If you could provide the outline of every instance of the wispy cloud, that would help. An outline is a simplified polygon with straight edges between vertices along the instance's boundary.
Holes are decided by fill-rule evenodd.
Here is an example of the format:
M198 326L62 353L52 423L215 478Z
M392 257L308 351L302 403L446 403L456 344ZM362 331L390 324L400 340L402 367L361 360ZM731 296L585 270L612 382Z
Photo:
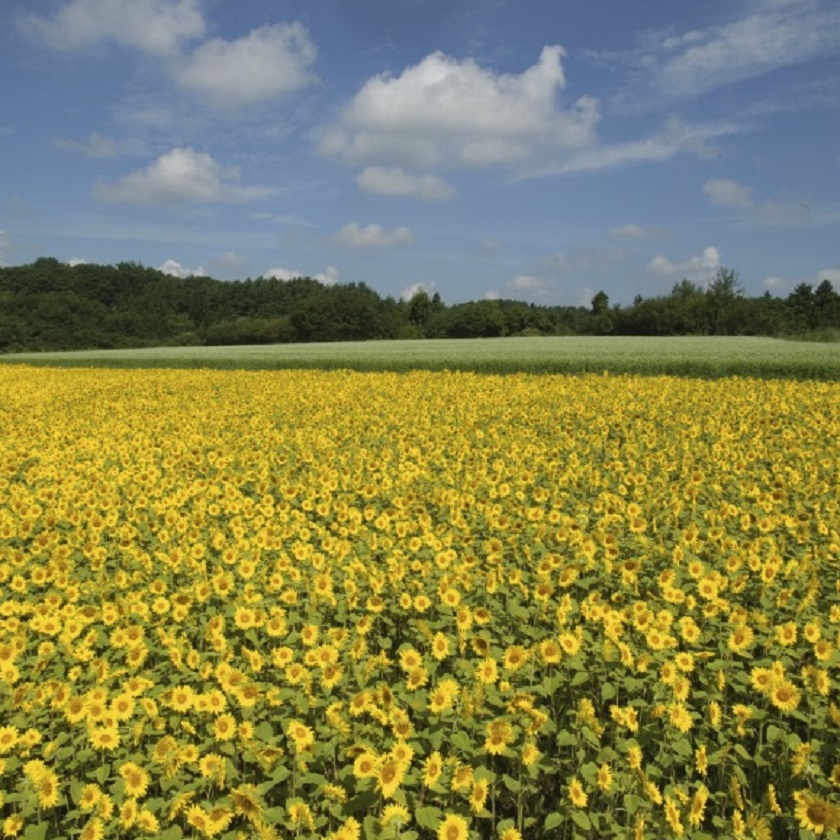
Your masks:
M174 55L183 42L202 37L206 27L199 0L115 0L73 0L63 5L53 16L26 14L20 18L20 26L25 34L44 41L53 48L67 50L80 50L101 42L112 41L154 55Z
M732 179L711 178L703 185L702 192L714 205L733 209L737 214L737 223L754 226L771 226L798 225L836 220L837 215L825 212L805 201L770 199L758 202L753 199L751 188Z
M671 29L646 32L640 39L640 46L632 52L603 57L629 66L632 92L624 92L623 105L638 104L650 100L662 103L694 98L735 83L765 75L781 68L795 66L823 57L835 55L840 47L840 6L832 0L753 0L753 2L732 3L728 8L742 12L723 23L682 31Z

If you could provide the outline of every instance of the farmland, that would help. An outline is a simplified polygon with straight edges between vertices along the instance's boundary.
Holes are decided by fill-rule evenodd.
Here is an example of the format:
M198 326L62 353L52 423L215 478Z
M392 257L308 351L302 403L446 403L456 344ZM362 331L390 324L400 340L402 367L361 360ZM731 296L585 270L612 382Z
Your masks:
M661 838L836 836L840 826L840 583L840 395L834 382L726 376L734 344L695 380L705 361L661 376L662 350L642 376L621 373L621 358L639 366L639 347L621 342L611 357L590 355L581 375L495 375L487 355L474 372L455 370L443 341L437 371L87 369L0 365L0 708L0 822L6 837L179 837L422 838ZM284 367L282 349L201 350L205 365ZM199 348L109 353L130 366L196 363ZM798 346L775 343L790 374L806 369ZM503 347L536 365L557 363L559 343L545 362L507 338ZM806 363L823 378L837 361L828 353ZM334 366L351 368L356 348L342 344ZM748 362L751 340L738 340L740 364Z
M233 347L160 347L141 349L6 354L0 357L2 363L87 367L257 369L351 369L363 371L458 370L491 373L564 373L605 372L712 377L729 376L775 377L840 380L840 352L836 343L799 342L757 337L675 337L669 338L576 336L572 337L512 337L491 339L413 340L260 345Z

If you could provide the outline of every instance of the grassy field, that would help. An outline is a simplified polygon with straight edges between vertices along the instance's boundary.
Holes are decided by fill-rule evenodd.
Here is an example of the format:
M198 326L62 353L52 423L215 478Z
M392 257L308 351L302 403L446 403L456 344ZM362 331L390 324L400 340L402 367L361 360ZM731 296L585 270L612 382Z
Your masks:
M608 372L712 377L729 376L782 377L833 380L840 379L840 346L754 337L684 337L662 338L630 337L525 337L492 339L383 341L228 347L178 347L9 354L0 357L0 363L76 367L262 369L351 369L360 371L453 370L499 373L519 372L552 373Z

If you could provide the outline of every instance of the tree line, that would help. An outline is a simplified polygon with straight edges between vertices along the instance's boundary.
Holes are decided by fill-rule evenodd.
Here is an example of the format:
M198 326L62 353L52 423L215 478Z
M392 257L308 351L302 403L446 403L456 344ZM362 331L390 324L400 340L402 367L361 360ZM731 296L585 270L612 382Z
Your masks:
M47 256L27 265L0 268L0 352L139 347L165 345L212 345L420 338L466 338L520 335L755 335L835 338L840 335L840 296L827 278L815 286L802 282L785 298L770 296L746 297L734 270L722 268L705 286L682 280L667 295L635 300L631 306L611 306L607 294L598 291L588 306L545 306L513 300L481 300L447 306L438 295L419 290L409 301L382 296L362 282L328 285L307 277L284 280L265 278L222 281L207 277L178 278L134 262L69 265Z

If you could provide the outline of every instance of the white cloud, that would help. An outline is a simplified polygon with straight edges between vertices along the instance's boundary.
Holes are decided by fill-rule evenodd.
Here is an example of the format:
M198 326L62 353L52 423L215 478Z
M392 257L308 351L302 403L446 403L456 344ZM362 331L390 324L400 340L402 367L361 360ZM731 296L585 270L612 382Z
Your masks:
M276 194L277 190L265 187L241 186L238 182L240 175L237 167L223 167L208 153L196 151L189 147L180 147L171 150L157 159L147 167L132 173L113 184L99 183L94 189L94 195L101 200L141 204L177 205L205 202L229 202L238 203L265 198Z
M741 208L752 208L753 204L750 189L736 181L728 179L711 178L705 183L702 189L703 194L711 200L713 204Z
M630 239L642 239L660 236L662 232L660 227L650 225L644 226L634 223L629 223L624 225L612 227L609 232L611 237Z
M709 246L704 249L700 255L690 257L683 262L675 263L661 254L653 258L648 266L651 271L665 277L677 277L686 278L694 282L705 281L712 277L721 266L721 257L716 247Z
M670 118L661 132L640 140L604 145L597 145L565 155L558 161L539 162L534 166L524 169L514 180L602 170L635 163L654 162L666 160L680 153L690 153L705 159L715 156L716 152L709 142L722 136L738 132L740 128L732 123L689 124L678 118Z
M333 266L329 266L322 272L311 275L301 271L283 268L278 266L270 268L262 275L266 279L275 279L283 281L287 281L298 278L309 277L320 282L325 285L333 285L338 282L340 275L339 270Z
M183 279L192 276L206 276L206 272L202 266L194 269L189 268L172 259L167 259L162 265L158 266L158 271L168 275Z
M531 275L517 274L506 284L506 288L513 291L519 291L530 292L544 290L551 286L551 282L544 278Z
M64 4L52 17L30 14L20 20L25 33L41 39L54 48L72 50L83 49L100 42L111 40L147 53L163 55L174 54L182 42L203 36L206 24L201 13L199 0L73 0Z
M409 227L398 227L388 231L378 224L372 223L362 227L356 222L344 225L334 236L334 241L340 245L356 248L378 248L413 243L414 237Z
M307 70L316 59L317 51L304 26L298 23L263 26L253 30L246 36L232 41L214 39L197 47L175 72L179 85L205 98L214 105L225 108L251 105L300 89L314 82L316 78Z
M495 237L486 237L481 241L480 246L482 251L491 252L500 251L503 247L503 242L499 239Z
M58 138L53 142L56 148L77 152L93 159L112 159L124 153L131 154L142 154L143 144L138 141L128 140L117 140L111 137L93 131L89 136L83 139L63 138Z
M789 291L791 285L789 281L783 278L776 276L769 276L764 279L762 284L765 290L770 292L776 295L780 295L784 292Z
M733 180L712 178L704 184L702 191L715 205L731 207L745 212L746 223L757 226L794 225L831 220L831 216L825 216L818 212L812 212L811 206L801 201L781 200L770 199L763 202L753 201L751 188Z
M594 142L596 124L599 118L597 100L583 96L567 109L558 108L556 99L565 82L561 61L564 52L561 46L544 47L537 63L519 75L497 73L469 59L460 61L437 51L395 77L385 74L369 79L345 109L338 124L327 131L320 145L321 152L355 162L422 166L445 165L481 166L521 162L544 150L582 149Z
M287 281L305 276L306 273L278 266L267 269L262 276L265 279L274 279L283 281Z
M11 247L11 241L8 235L4 230L0 230L0 267L5 266L5 258L7 253Z
M820 57L834 55L840 47L840 7L836 3L811 0L796 0L792 2L759 3L752 13L722 25L712 26L669 37L662 33L648 33L648 50L643 62L655 92L666 99L695 96L728 84L762 75L778 68L800 64Z
M412 175L400 167L382 167L368 166L360 173L357 179L358 186L365 191L384 195L401 196L411 196L429 200L443 200L453 198L457 191L441 177L434 175Z
M56 148L79 152L88 157L96 159L104 159L117 157L118 151L118 145L115 139L101 135L97 132L93 132L85 140L78 140L67 138L59 138L54 141Z
M437 284L433 282L429 283L417 282L403 289L400 295L400 299L407 301L409 301L418 293L422 291L427 293L430 297L435 293Z
M224 252L209 262L208 267L208 274L213 277L222 276L227 277L240 276L246 273L249 265L249 259L233 250L229 250Z
M333 266L328 266L325 270L314 275L314 279L326 285L333 285L338 282L340 274L339 270Z
M829 280L836 291L840 291L840 268L827 268L819 271L815 276L814 281L817 286L820 283L824 280Z
M82 258L71 258L63 262L67 265L73 267L80 265L85 265L90 264L89 260Z

